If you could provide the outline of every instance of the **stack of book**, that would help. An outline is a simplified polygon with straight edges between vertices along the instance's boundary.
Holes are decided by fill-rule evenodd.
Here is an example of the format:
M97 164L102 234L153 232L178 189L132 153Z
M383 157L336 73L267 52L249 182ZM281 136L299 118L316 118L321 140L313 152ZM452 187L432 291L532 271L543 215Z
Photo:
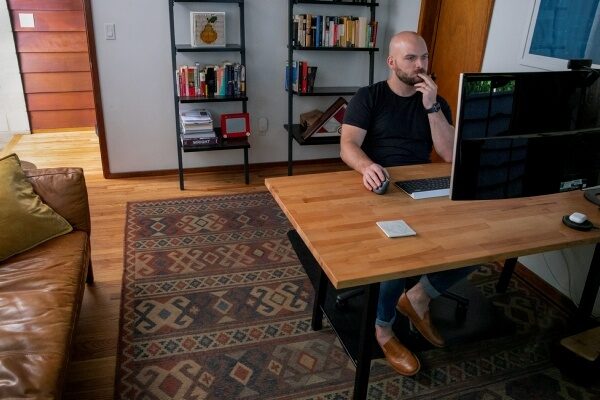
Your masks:
M300 61L292 60L292 82L291 86L294 93L313 93L317 70L318 66L309 66L307 61ZM288 77L289 71L289 66L286 64L285 73L285 90L289 90L289 81Z
M181 134L180 138L183 146L193 146L219 143L219 137L214 130L212 117L209 111L205 109L196 109L183 112L180 113Z
M178 96L191 97L209 97L220 96L241 97L246 95L245 83L246 81L246 72L244 64L225 62L221 65L207 65L201 68L198 62L194 66L180 65L175 73L178 84L177 90Z
M345 16L329 16L305 14L294 15L293 24L292 37L294 46L305 47L343 47L372 48L376 47L378 22L374 20L370 21L367 17Z

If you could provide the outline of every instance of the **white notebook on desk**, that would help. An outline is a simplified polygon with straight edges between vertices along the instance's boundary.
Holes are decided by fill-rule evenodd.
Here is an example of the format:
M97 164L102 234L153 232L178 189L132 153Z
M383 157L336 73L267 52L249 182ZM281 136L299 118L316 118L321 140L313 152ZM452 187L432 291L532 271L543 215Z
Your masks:
M415 236L416 232L403 220L390 220L388 221L377 221L376 223L379 228L390 238L410 236Z

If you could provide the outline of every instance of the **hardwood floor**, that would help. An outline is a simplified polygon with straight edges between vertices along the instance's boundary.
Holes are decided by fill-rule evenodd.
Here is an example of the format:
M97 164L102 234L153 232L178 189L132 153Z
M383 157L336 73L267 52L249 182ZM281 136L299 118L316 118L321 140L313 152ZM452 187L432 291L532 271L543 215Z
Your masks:
M95 284L86 288L81 312L75 334L64 399L113 399L122 272L123 268L123 246L126 203L130 201L250 192L266 190L263 183L265 177L282 176L287 173L287 165L265 168L251 165L250 185L244 185L241 165L239 171L186 173L186 191L179 191L177 175L154 177L115 179L103 179L98 140L94 132L66 132L25 135L14 138L0 154L17 153L20 159L35 164L38 168L75 166L84 168L91 210L92 229L91 242ZM340 162L313 162L295 166L295 174L342 170L347 168Z

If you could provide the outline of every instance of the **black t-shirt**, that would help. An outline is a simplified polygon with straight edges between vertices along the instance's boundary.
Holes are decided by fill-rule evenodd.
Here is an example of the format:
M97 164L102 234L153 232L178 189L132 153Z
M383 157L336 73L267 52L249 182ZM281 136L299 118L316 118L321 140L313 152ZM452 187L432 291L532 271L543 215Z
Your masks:
M419 91L409 97L398 96L390 88L385 80L359 89L349 103L344 118L344 123L365 129L367 132L361 148L374 162L384 167L410 164L429 163L433 143L431 136L429 120L422 103L422 95ZM441 109L447 120L452 123L451 112L447 103L441 96L437 96L437 101L441 104Z

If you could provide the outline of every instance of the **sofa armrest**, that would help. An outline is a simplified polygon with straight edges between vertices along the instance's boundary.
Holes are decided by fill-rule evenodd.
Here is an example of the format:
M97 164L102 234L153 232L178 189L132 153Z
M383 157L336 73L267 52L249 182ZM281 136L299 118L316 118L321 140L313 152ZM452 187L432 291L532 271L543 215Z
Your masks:
M36 169L24 170L26 176L41 199L70 223L74 229L84 231L90 234L90 217L87 190L82 168L48 168L46 169Z

